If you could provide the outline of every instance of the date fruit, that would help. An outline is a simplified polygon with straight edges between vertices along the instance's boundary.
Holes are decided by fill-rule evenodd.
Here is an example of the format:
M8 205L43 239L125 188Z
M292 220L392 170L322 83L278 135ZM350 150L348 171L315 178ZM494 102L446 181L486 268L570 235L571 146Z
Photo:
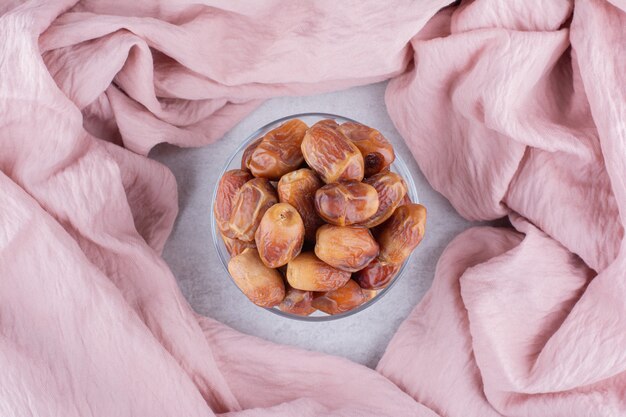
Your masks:
M313 307L326 313L332 315L342 313L353 309L364 303L367 299L358 284L353 280L349 280L345 285L335 290L327 292L314 298L312 302Z
M277 305L285 298L285 289L283 279L279 271L268 267L263 264L256 249L248 248L238 255L232 258L228 265L228 270L235 283L250 300L257 305L269 308Z
M275 189L266 178L254 178L243 185L237 193L233 206L229 222L229 229L232 233L232 237L248 242L254 240L256 230L266 210L278 202Z
M287 274L287 282L294 288L306 291L328 291L336 289L344 285L350 279L351 273L337 269L327 264L321 260L312 252L303 252L288 263Z
M364 180L364 182L374 187L378 193L379 205L377 212L367 220L360 225L370 228L378 225L387 220L402 201L407 192L407 188L406 184L400 175L392 172L384 172L375 175Z
M353 275L353 279L364 289L370 289L377 290L386 287L397 274L401 265L392 263L382 262L378 259L375 259L364 268Z
M364 176L364 163L362 155L357 146L338 130L337 125L325 121L321 121L312 126L306 133L302 142L302 152L308 165L317 172L325 183L331 183L343 180L350 180L361 181Z
M389 167L395 158L393 147L389 141L377 130L355 122L347 122L339 126L339 130L358 147L364 159L365 173L365 177L369 177L376 174Z
M277 268L286 264L301 252L304 239L304 225L302 220L296 209L287 203L278 203L269 208L263 216L255 234L255 241L261 259L265 265L271 268Z
M278 308L283 311L289 313L304 316L308 316L317 310L311 305L313 298L313 293L310 291L304 291L293 288L289 288L283 301L279 304Z
M314 200L316 191L324 184L315 173L312 169L304 168L289 173L282 176L278 183L277 189L280 202L289 203L298 211L304 223L305 231L305 240L309 241L313 241L318 227L322 225L323 221L316 212Z
M379 205L378 196L376 189L370 185L361 182L351 181L327 184L316 191L315 196L315 207L319 215L329 223L340 226L344 226L362 222L368 219L376 213Z
M357 226L336 226L327 224L319 228L317 232L317 239L315 247L315 253L318 258L330 265L341 270L351 272L355 272L367 266L372 260L378 256L379 250L379 246L372 236L369 230L363 227Z
M226 236L220 232L220 235L225 245L227 250L231 257L238 255L243 252L247 248L255 248L256 246L254 241L250 242L246 242L235 238L230 238Z
M216 223L221 233L227 237L234 237L234 233L230 230L229 223L230 217L233 210L235 199L240 188L252 178L249 172L235 169L226 172L219 181L216 194L216 198L213 210Z
M256 149L263 139L263 137L257 139L246 147L242 156L241 165L241 169L244 170L249 170L249 166L251 157L253 153Z
M290 172L298 168L304 161L301 146L308 127L305 123L298 119L293 119L274 129L267 133L252 152L247 166L255 177L260 177L278 181L281 176Z
M379 235L380 253L379 257L381 262L395 263L398 264L404 261L421 241L425 233L426 213L426 208L419 204L407 204L397 208L391 217L384 225Z

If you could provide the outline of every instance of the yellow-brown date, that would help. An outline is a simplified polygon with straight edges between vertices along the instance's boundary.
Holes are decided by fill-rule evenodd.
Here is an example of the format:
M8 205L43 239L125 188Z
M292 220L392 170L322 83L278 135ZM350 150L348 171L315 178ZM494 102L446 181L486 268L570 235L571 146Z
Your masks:
M228 265L228 270L235 283L250 300L257 305L263 307L272 307L277 305L285 298L285 289L283 280L280 272L264 265L260 258L256 249L248 248L238 255L232 258Z
M304 291L293 288L289 288L283 301L279 304L278 308L283 311L289 313L304 316L308 316L317 310L311 305L313 300L313 293L310 291Z
M256 231L255 236L256 245L261 259L265 265L271 268L277 268L286 264L292 259L300 253L304 240L304 225L300 216L294 207L287 203L278 203L269 208L264 214Z
M305 123L298 119L293 119L274 129L267 133L256 147L251 153L247 166L255 177L261 177L277 181L281 176L298 168L304 161L301 148L302 142L308 127Z
M298 289L306 291L329 291L343 286L350 278L350 272L339 270L327 264L321 260L312 252L303 252L288 263L287 274L287 280L292 287Z
M378 290L386 287L397 274L401 265L386 262L382 262L378 259L375 259L361 270L353 274L353 279L364 289L369 289Z
M340 226L350 225L366 221L376 213L379 205L378 196L376 189L370 185L361 182L351 181L345 181L326 185L317 190L315 194L315 207L318 214L329 223Z
M350 180L361 181L364 177L364 162L361 153L356 145L337 129L337 124L332 121L324 120L313 125L305 134L301 147L304 158L309 166L316 171L325 183L331 183L343 180Z
M349 280L345 285L335 290L327 292L314 298L312 302L312 306L317 309L331 315L342 313L353 309L364 303L367 299L358 284L353 280Z
M266 178L254 178L243 185L237 193L228 224L233 237L248 242L254 240L256 230L266 210L278 202L275 189Z
M234 169L226 172L219 181L216 196L215 203L213 208L216 224L223 235L230 238L234 237L233 231L230 230L229 223L230 218L238 191L242 188L245 183L249 181L252 177L248 171Z
M383 226L378 239L380 246L380 261L397 264L402 263L419 244L424 236L426 219L426 208L419 204L412 204L399 206L390 218Z
M302 218L305 229L305 240L310 241L314 241L317 228L323 224L323 221L316 212L314 200L316 191L323 186L323 183L312 169L304 168L290 172L282 176L278 183L277 189L280 202L290 203L296 209Z
M382 172L364 180L364 182L374 187L378 194L379 206L377 212L366 221L360 224L369 228L377 226L387 220L402 201L407 192L407 188L406 184L400 175L392 172Z
M379 246L372 236L369 230L363 227L357 226L335 226L326 224L318 229L315 250L316 256L323 261L331 266L344 271L353 272L360 270L367 266L372 260L378 256L379 250Z
M377 130L355 122L346 122L339 126L339 130L355 144L362 154L364 161L364 169L365 177L369 177L378 173L389 167L395 158L393 147L389 141Z

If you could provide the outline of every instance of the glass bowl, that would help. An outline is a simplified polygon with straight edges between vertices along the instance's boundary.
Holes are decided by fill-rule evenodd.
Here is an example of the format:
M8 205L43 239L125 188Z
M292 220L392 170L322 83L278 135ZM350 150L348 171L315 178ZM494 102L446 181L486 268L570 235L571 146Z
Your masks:
M234 152L226 162L220 174L220 179L226 171L240 168L241 158L246 147L253 141L287 121L293 119L298 118L310 126L323 119L332 119L340 124L346 122L359 122L339 115L323 113L302 113L288 116L272 121L249 135ZM343 313L332 315L317 311L308 316L302 316L284 312L276 307L264 309L280 316L292 319L315 322L335 320L355 314L369 307L390 291L394 285L403 275L407 263L410 259L410 256L402 265L395 278L390 282L388 286L378 292L376 296L356 308ZM216 182L211 201L211 231L213 240L217 253L226 272L230 276L227 267L230 256L220 236L213 213L213 207L215 202L218 182ZM407 166L400 155L396 152L395 160L391 166L391 171L395 172L403 177L408 187L408 195L413 202L419 203L417 192L414 181Z

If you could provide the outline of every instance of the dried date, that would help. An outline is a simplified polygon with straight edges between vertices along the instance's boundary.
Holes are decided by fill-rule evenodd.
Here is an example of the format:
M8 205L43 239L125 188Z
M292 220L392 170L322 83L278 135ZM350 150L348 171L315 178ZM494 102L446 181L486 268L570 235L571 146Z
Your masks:
M255 241L261 259L265 265L271 268L277 268L286 264L301 252L304 239L304 225L302 220L296 209L287 203L278 203L269 208L264 214L258 227L255 234Z
M302 316L307 316L313 313L316 309L312 307L313 295L312 291L304 291L293 288L289 288L286 293L285 297L278 307L281 310L285 312Z
M322 225L323 221L316 212L314 200L316 191L324 184L315 173L312 169L303 168L283 175L278 183L277 189L280 202L290 203L298 212L304 221L305 233L305 240L309 241L313 241L318 227Z
M232 238L235 234L230 229L229 222L233 209L235 200L238 192L252 177L247 171L235 169L228 171L223 175L218 184L215 202L213 209L216 223L219 229L224 236Z
M389 167L395 158L393 147L389 141L377 130L355 122L345 122L338 129L355 144L363 156L365 177L369 177L378 173Z
M372 236L369 230L363 227L357 226L342 226L324 225L317 230L317 239L315 247L315 253L318 258L330 265L341 270L351 272L355 272L367 266L379 254L379 246Z
M261 177L277 181L281 176L290 172L298 168L304 161L301 146L308 127L305 123L298 119L293 119L267 133L252 152L247 166L255 177Z
M365 268L353 274L353 279L364 289L369 289L378 290L386 287L397 274L401 265L386 262L382 262L378 259L375 259L368 264Z
M358 148L343 134L332 124L325 121L321 121L312 126L306 133L302 143L302 152L308 165L317 172L325 183L331 183L343 180L350 180L361 181L364 176L364 163L362 155Z
M327 264L321 260L312 252L303 252L288 263L287 274L287 279L290 285L294 288L306 291L329 291L343 286L350 278L351 273L337 269Z
M232 233L232 237L248 242L254 240L256 230L266 210L278 202L275 189L268 180L263 178L254 178L243 185L237 192L229 222L229 229Z
M263 264L256 249L248 248L238 255L232 258L228 265L229 272L235 283L241 290L253 303L262 307L272 307L277 305L285 298L285 289L283 279L279 271L269 268Z
M380 246L380 261L385 262L398 264L404 261L421 241L425 233L426 213L426 208L419 204L407 204L397 208L389 220L383 226L378 239Z
M367 178L364 182L374 187L378 194L379 206L377 212L367 220L361 224L369 228L377 226L387 220L402 201L407 192L407 188L406 184L400 175L392 172L383 172Z
M363 222L371 217L377 212L379 204L378 194L375 188L370 185L364 183L353 181L346 181L339 183L334 183L326 185L317 190L315 194L315 207L318 214L329 223L336 225L343 226Z
M353 280L349 280L345 285L335 290L327 292L314 298L312 302L312 306L317 309L331 315L337 314L352 310L368 300L357 283Z

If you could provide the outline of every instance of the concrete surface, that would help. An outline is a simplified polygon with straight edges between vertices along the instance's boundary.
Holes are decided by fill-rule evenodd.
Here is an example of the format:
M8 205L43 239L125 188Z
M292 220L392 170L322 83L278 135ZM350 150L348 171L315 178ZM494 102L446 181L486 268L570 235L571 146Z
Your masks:
M270 99L235 127L220 142L201 148L183 149L168 145L160 145L151 152L150 156L170 167L178 181L180 212L173 231L165 247L164 257L175 275L186 298L198 313L210 316L242 332L273 341L345 357L370 367L375 367L395 331L430 287L437 261L447 244L458 234L473 225L459 216L444 197L432 189L422 174L387 114L384 102L385 82L338 92L313 96ZM402 155L414 177L421 203L428 208L427 235L411 259L405 274L386 296L367 309L353 316L330 322L310 323L283 318L256 307L235 287L218 259L210 234L210 197L223 164L244 138L259 127L273 120L290 114L315 111L339 114L355 119L378 129L394 144L396 152Z

